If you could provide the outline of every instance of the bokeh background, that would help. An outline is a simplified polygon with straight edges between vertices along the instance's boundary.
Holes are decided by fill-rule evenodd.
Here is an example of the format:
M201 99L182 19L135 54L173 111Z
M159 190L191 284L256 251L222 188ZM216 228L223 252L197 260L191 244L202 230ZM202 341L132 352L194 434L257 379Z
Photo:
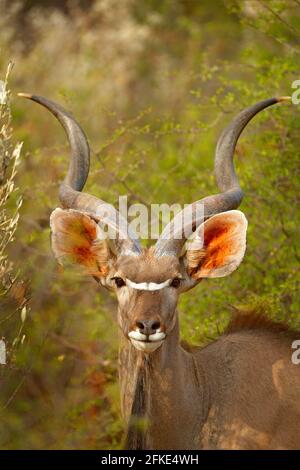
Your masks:
M0 336L7 344L7 366L0 365L0 447L6 449L108 449L121 448L124 429L120 418L117 373L118 336L115 299L76 269L58 270L50 249L49 215L58 204L57 190L68 166L68 148L64 134L56 120L42 108L15 95L21 91L43 95L59 102L72 111L86 131L92 148L92 165L87 191L115 204L120 194L128 195L129 203L188 203L216 190L213 172L214 147L221 130L240 109L264 98L293 93L292 82L300 77L300 2L296 0L200 0L84 0L80 1L0 0L0 79L4 79L9 61L15 62L7 83L11 91L9 104L2 105L1 120L0 185L1 215L13 223L0 226L2 241L10 230L15 232L0 249L1 257ZM246 196L241 208L249 220L248 250L243 264L230 278L203 281L200 286L183 296L180 303L181 338L200 345L222 333L233 309L263 311L272 318L299 327L299 276L300 112L296 105L283 104L264 111L251 122L237 146L236 165ZM21 140L23 145L16 176L11 174L16 155L12 149ZM5 200L3 187L10 193Z

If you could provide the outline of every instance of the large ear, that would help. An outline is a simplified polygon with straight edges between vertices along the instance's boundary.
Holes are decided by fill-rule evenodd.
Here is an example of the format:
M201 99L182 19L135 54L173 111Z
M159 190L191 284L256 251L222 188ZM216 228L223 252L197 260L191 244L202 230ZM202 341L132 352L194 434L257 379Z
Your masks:
M73 209L65 210L57 208L52 213L50 217L51 237L53 252L61 265L64 259L82 266L92 275L98 278L105 276L109 268L109 261L112 255L109 246L108 241L101 236L101 229L95 221L85 213Z
M186 250L186 262L188 274L194 279L198 279L208 277L223 277L232 273L240 264L244 256L246 248L246 242L247 220L243 213L236 210L226 212L218 214L205 221L197 230L196 234L201 241L201 246L195 246L193 241L188 245L192 248Z

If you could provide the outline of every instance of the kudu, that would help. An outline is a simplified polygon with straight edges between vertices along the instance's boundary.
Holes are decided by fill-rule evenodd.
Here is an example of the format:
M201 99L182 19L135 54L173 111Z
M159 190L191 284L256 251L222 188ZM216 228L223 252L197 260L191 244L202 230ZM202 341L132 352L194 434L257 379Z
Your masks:
M182 237L174 237L175 218L165 229L154 247L142 248L135 236L115 223L117 212L113 206L81 191L87 179L89 170L89 147L84 133L74 118L60 106L42 97L20 94L48 108L65 128L71 149L71 161L67 175L60 187L59 196L63 209L56 208L51 216L52 248L58 260L68 257L85 267L100 284L116 292L118 303L118 323L122 333L119 357L119 371L122 411L128 425L127 447L134 449L243 449L300 448L300 367L291 362L291 346L295 333L262 317L248 315L234 318L225 333L202 349L190 351L179 344L178 295L196 286L203 278L226 276L238 267L245 253L247 222L242 212L236 210L244 197L233 166L233 155L238 138L246 125L259 111L285 99L285 97L264 100L240 112L225 130L218 141L215 158L215 175L221 192L198 201L204 206L205 221L199 220L195 212ZM184 249L187 237L198 232L200 228L204 229L204 245L198 249ZM112 227L116 234L113 244L99 236L103 225ZM147 423L140 427L139 417Z

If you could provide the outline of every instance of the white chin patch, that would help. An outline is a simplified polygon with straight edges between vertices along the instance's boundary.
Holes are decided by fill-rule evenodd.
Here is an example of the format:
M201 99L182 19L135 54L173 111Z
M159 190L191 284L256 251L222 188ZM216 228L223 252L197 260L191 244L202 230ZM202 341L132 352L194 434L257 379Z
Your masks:
M146 335L139 332L140 331L132 330L134 331L130 331L128 335L130 339L136 340L139 341L144 341L148 338L147 337Z
M152 342L148 342L135 340L132 338L130 338L130 340L132 344L137 350L142 351L146 353L151 353L157 349L162 345L163 341L164 340Z

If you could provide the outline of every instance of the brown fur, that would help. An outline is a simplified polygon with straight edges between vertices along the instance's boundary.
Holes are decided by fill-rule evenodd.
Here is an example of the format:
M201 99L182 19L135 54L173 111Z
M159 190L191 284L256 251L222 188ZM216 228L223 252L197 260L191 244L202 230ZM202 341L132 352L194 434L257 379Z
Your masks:
M250 330L253 331L258 330L271 332L277 334L283 334L291 337L295 336L300 333L292 329L287 325L282 322L278 322L274 321L268 317L265 313L261 312L249 311L244 312L238 309L233 312L231 319L224 333L225 334L230 334L236 332L246 331Z
M144 393L143 408L144 416L150 423L143 437L143 441L147 449L293 449L300 448L300 439L298 428L300 417L300 367L291 363L291 340L296 334L285 325L271 321L264 315L238 312L234 315L230 324L225 333L202 349L183 350L179 345L178 324L169 336L167 342L156 352L149 356L149 361L143 363L144 371ZM125 362L120 363L122 394L128 398L128 392L132 394L132 412L141 402L141 395L137 399L136 388L126 372L130 370L134 371L140 362L140 353L129 353ZM122 377L126 377L127 385L123 382Z
M138 373L137 378L132 405L126 438L125 448L129 450L142 450L146 448L146 433L142 426L142 423L138 421L142 419L146 416L147 411L146 404L146 379L145 368L141 367Z

